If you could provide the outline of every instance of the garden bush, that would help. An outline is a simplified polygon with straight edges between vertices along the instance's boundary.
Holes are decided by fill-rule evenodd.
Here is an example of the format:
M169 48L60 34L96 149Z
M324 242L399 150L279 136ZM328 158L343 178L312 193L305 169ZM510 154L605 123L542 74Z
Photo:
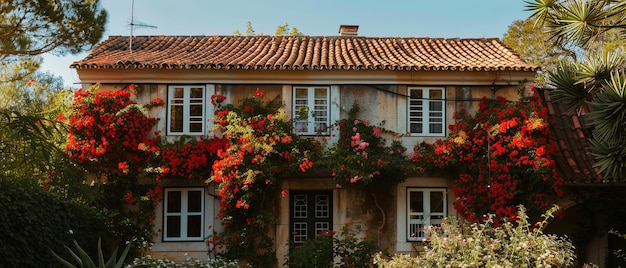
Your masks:
M95 256L97 249L97 242L99 237L105 234L104 217L95 209L74 200L65 200L61 197L49 192L44 192L41 187L31 180L9 177L0 177L0 242L0 258L5 267L61 267L60 263L51 255L51 250L56 252L66 259L71 258L63 245L70 245L74 239L79 242L90 255Z
M344 267L348 268L365 267L373 267L373 257L379 250L376 244L376 239L369 237L364 239L360 239L345 225L338 235L334 230L324 231L319 234L313 239L308 240L301 245L295 245L292 241L290 249L289 256L284 265L290 267L316 267L320 268L325 267Z
M375 262L382 268L419 267L569 267L573 265L574 259L574 248L571 242L566 238L543 233L543 229L558 207L553 207L544 214L544 220L534 225L529 222L524 208L521 205L518 209L519 220L515 222L505 222L500 226L494 228L492 216L488 217L486 222L468 224L449 217L440 229L430 227L431 235L426 243L425 250L414 257L400 254L387 259L381 254L375 255Z

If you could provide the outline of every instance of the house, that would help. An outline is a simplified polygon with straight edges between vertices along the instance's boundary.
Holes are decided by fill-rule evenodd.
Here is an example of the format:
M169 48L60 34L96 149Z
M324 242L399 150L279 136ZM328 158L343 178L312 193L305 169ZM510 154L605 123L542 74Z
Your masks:
M97 45L89 55L73 64L84 87L99 82L103 90L137 84L144 88L140 96L144 101L160 96L168 104L151 115L160 119L157 126L170 140L185 135L206 135L212 130L210 96L214 94L226 95L228 101L238 101L261 87L269 99L277 98L283 102L287 114L293 118L299 107L304 106L318 115L296 130L299 135L318 135L320 130L346 116L346 111L355 102L360 104L362 116L375 124L385 121L385 128L398 133L408 133L400 139L405 147L446 137L449 124L453 124L453 113L462 105L473 112L482 97L504 96L510 99L517 99L517 87L520 82L533 80L538 68L521 60L518 55L495 38L460 39L401 37L363 37L352 33L347 35L324 36L112 36ZM455 215L453 194L448 188L450 177L413 177L388 189L379 189L378 198L372 198L369 192L357 189L338 189L326 173L311 177L286 179L282 186L289 194L278 203L279 216L273 233L279 264L289 249L283 241L308 238L321 229L339 229L347 225L356 232L378 234L380 244L392 252L412 252L425 236L418 231L422 226L439 224L444 217ZM215 218L218 204L206 185L189 183L184 185L164 181L165 201L157 207L155 226L156 235L152 254L172 258L188 253L202 257L206 255L206 227L219 225ZM180 230L186 225L168 221L168 196L178 202L197 202L195 212L202 219L192 232ZM334 130L322 135L337 136Z

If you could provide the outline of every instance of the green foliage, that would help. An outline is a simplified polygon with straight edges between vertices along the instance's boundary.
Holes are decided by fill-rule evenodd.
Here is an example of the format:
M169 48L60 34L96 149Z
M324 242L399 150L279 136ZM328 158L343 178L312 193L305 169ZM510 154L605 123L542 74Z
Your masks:
M292 26L290 31L289 25L286 21L284 24L280 25L278 25L275 31L275 35L278 36L284 36L288 35L293 36L299 36L304 35L294 26Z
M102 36L106 22L107 14L99 5L99 0L80 1L68 0L50 1L28 0L14 0L12 1L3 1L0 7L0 37L0 82L20 80L34 72L39 66L41 59L34 56L53 51L60 54L80 52L96 44Z
M528 2L528 9L534 12L531 17L537 26L543 27L549 31L554 42L580 46L588 56L583 61L563 64L564 68L549 74L548 85L555 88L552 94L553 100L563 102L565 107L584 115L587 125L594 127L590 140L597 160L595 166L608 181L622 180L626 174L626 159L624 150L618 147L626 141L626 128L622 122L624 115L624 82L626 74L621 70L626 62L622 37L626 32L626 25L622 23L626 12L626 4L622 1L584 0L536 0Z
M322 158L323 164L333 168L333 176L338 186L344 186L356 183L368 183L378 182L386 184L392 184L404 181L416 168L412 161L406 156L406 148L396 139L400 136L384 129L382 125L375 126L370 124L367 119L363 120L357 119L360 109L358 104L354 103L346 118L338 122L340 134L339 141L330 148L330 157ZM384 136L390 136L395 139L389 143Z
M8 2L4 2L0 10L2 14L0 21L0 36L4 36L0 45L0 55L39 55L57 49L61 53L68 52L77 53L97 43L102 36L107 16L106 12L100 7L100 0L93 0L78 2L70 0L50 1L26 0L15 0Z
M580 45L587 45L596 41L603 35L609 34L613 31L623 34L626 28L622 23L623 16L626 12L626 6L621 1L589 0L534 0L527 2L527 8L534 13L531 16L537 25L541 25L546 26L551 35L559 41L574 43Z
M534 83L537 87L542 87L546 85L546 76L547 72L558 70L557 68L559 61L576 59L576 55L574 50L565 46L562 44L550 39L550 34L545 31L537 29L535 23L530 19L514 21L508 28L502 39L503 43L511 48L519 54L520 58L527 62L536 66L541 67L541 72L538 73Z
M376 239L372 238L360 239L351 231L348 226L344 226L340 234L336 234L335 231L324 231L318 235L313 239L308 240L301 245L294 246L292 241L289 254L284 265L292 267L373 267L372 258L379 250L376 245Z
M559 208L555 206L543 215L544 220L534 225L529 222L524 209L521 205L518 210L519 220L515 223L507 222L497 228L489 221L479 224L475 223L470 225L452 218L447 219L441 229L432 227L430 230L431 236L425 250L416 257L411 257L407 255L397 255L388 260L379 254L374 259L380 268L411 267L568 267L572 265L574 260L574 249L569 239L543 233L543 229Z
M295 26L292 26L291 29L286 21L284 24L281 24L276 27L274 34L277 36L301 36L304 34L298 30ZM233 32L234 37L235 36L253 36L257 35L254 29L253 28L251 21L247 21L246 24L246 28L245 33L243 33L237 29ZM263 35L262 33L259 35Z
M241 264L235 260L231 260L219 257L213 258L210 257L206 260L201 260L195 259L188 257L186 261L182 262L177 262L165 259L156 259L148 255L140 258L137 258L131 263L126 267L131 268L143 268L147 267L156 268L176 268L180 267L193 268L243 268L252 267L248 264Z
M65 247L70 253L75 262L78 263L78 266L73 265L70 261L65 260L54 252L51 252L56 259L60 262L66 267L73 268L79 267L84 268L122 268L127 254L130 248L131 244L128 244L117 261L117 247L113 252L109 259L105 263L104 256L102 249L101 240L100 238L98 241L98 255L97 266L95 261L91 259L88 253L80 246L75 239L73 242L76 248L76 252L66 246Z
M99 236L107 236L104 216L96 209L75 200L66 200L62 197L49 192L42 191L35 181L22 178L0 176L0 202L5 205L0 206L0 258L6 267L53 267L56 262L50 250L61 252L65 244L69 244L72 240L76 240L83 244L95 246ZM85 252L95 253L96 249L92 247L86 247ZM60 256L66 258L70 256L64 252Z
M50 169L52 160L64 154L55 142L58 138L62 130L52 121L36 116L23 114L15 110L0 110L0 156L3 160L0 166L0 174L4 174L8 175L13 174L22 176L29 175L40 176Z

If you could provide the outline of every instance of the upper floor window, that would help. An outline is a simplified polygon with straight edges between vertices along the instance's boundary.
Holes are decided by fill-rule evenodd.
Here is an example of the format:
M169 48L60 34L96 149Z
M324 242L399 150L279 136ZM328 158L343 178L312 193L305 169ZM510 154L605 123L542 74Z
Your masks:
M203 135L205 131L206 127L208 103L208 93L204 85L174 85L168 87L168 104L167 135Z
M330 133L329 132L328 128L330 124L330 87L324 87L314 86L310 87L293 87L293 112L294 130L297 134L312 135L322 134L322 135Z
M447 201L445 188L407 188L407 241L421 241L428 237L427 227L431 226L440 227L447 214Z
M166 188L164 199L164 225L163 241L202 241L204 238L203 234L204 218L204 187L198 187L196 188Z
M412 135L419 136L445 136L445 88L421 88L413 87L408 89L408 123L409 127L408 130Z

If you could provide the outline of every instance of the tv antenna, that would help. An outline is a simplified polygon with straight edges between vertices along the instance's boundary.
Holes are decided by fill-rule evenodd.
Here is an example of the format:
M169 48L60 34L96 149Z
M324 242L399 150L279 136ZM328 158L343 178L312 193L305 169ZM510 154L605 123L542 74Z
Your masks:
M137 21L135 21L134 12L134 0L132 0L131 7L131 16L129 20L128 26L130 27L129 48L130 53L132 54L132 48L133 30L136 28L157 28L157 27L153 25L149 25L145 23Z

